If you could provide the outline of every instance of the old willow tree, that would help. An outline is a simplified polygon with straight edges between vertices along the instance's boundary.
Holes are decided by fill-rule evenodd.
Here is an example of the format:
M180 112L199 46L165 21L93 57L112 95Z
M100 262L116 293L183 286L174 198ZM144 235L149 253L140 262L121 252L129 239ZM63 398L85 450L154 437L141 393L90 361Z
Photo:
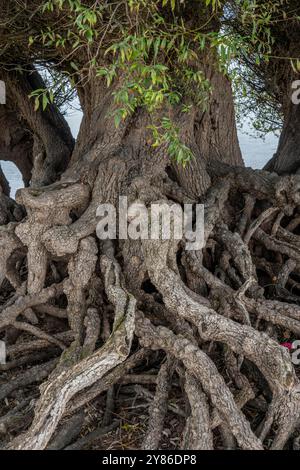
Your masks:
M41 449L83 445L77 436L84 433L84 445L118 425L123 440L128 432L136 447L155 449L161 444L165 419L173 437L167 445L191 449L233 448L250 449L299 447L300 394L299 367L282 342L292 343L300 334L300 177L285 170L286 175L244 168L237 137L232 86L242 91L244 75L268 91L266 106L275 105L288 119L283 131L286 138L300 139L299 119L294 121L287 117L300 110L288 101L289 78L296 79L299 66L292 38L300 34L296 3L283 0L264 2L248 0L225 1L215 0L48 0L0 0L0 79L6 82L6 104L0 107L0 159L14 161L22 173L26 187L18 191L15 202L9 198L9 186L1 172L1 300L0 329L8 361L2 365L0 431L4 447L15 449ZM163 239L153 240L99 240L96 234L98 206L106 202L117 206L120 195L149 206L160 201L166 204L203 203L205 208L204 249L196 251L185 250L186 240ZM62 111L75 92L84 113L78 137L75 143ZM149 412L140 416L134 404L144 406L150 398ZM121 426L120 416L138 426ZM98 412L92 417L90 403ZM300 151L296 144L289 151Z

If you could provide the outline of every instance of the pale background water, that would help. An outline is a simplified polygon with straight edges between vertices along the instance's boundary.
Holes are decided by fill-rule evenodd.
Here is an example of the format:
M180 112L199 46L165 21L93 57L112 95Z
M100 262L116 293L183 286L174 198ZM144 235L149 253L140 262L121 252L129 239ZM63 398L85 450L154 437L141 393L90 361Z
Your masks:
M257 169L262 168L273 155L277 149L278 139L273 133L268 135L263 139L251 136L243 132L239 131L239 137L240 145L245 165ZM11 190L11 196L15 198L15 193L18 188L23 187L23 181L20 172L12 162L7 162L1 161L2 169L10 184ZM77 136L81 119L81 115L80 111L76 111L66 117L75 138ZM245 132L251 132L251 128L246 126L245 127Z

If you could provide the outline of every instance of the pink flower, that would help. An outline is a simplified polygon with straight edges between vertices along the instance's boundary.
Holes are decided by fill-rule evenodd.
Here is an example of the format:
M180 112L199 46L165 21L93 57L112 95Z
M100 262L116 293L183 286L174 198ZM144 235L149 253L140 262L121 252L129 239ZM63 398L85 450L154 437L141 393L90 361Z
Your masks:
M280 344L282 345L280 346L282 346L288 349L288 350L292 350L293 348L293 347L292 343L288 342L284 342Z

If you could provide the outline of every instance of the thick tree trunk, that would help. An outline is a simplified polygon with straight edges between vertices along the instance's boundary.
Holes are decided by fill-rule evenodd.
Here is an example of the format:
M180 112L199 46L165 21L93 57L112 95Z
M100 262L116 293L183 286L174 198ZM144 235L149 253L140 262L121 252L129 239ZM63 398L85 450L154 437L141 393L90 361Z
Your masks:
M225 76L211 66L206 68L206 76L210 81L212 88L212 92L208 102L207 110L195 109L189 120L184 116L179 117L178 124L182 132L183 140L186 134L188 136L186 143L190 145L195 155L195 159L191 161L187 168L183 169L180 165L172 164L173 174L176 174L176 181L192 195L197 198L206 191L210 184L205 169L207 162L215 159L234 166L238 165L243 167L243 162L238 140L232 92L230 83Z
M195 121L195 131L197 144L201 153L207 161L214 160L218 160L233 166L243 166L243 162L238 140L236 124L236 119L230 80L211 66L206 73L206 75L210 82L212 87L212 93L209 102L208 111L199 111Z
M280 175L298 173L300 168L300 135L299 131L300 121L300 104L293 104L292 100L290 99L287 109L281 134L277 150L272 159L267 164L264 168L268 171L274 171Z
M6 81L7 99L7 105L3 106L0 111L0 158L12 161L17 165L21 172L26 186L30 181L35 185L45 185L55 181L67 167L74 145L74 140L68 125L66 121L57 108L50 103L44 112L41 106L35 113L34 108L34 100L29 99L30 93L35 90L45 88L45 84L37 71L33 68L28 68L28 71L21 74L17 74L13 72L2 72L2 79Z
M0 107L0 159L6 161L10 161L14 163L21 172L25 186L28 186L30 182L33 164L33 138L32 133L26 126L25 121L21 122L17 117L17 113L11 109L10 111L8 104Z

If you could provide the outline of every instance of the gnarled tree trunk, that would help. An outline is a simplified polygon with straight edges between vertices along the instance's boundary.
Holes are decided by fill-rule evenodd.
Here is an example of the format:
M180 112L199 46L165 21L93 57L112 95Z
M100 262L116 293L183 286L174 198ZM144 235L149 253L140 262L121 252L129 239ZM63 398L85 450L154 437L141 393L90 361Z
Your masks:
M13 95L46 153L40 184L19 190L16 202L25 207L27 215L22 222L1 227L2 271L14 288L14 295L4 303L0 318L0 331L7 331L7 347L11 366L18 347L15 330L39 338L24 342L22 360L26 363L29 351L52 347L55 351L46 363L32 368L32 373L25 373L7 386L0 386L0 398L4 398L17 388L46 379L40 388L40 397L34 409L34 417L23 409L31 426L22 434L17 426L15 438L6 444L13 449L45 449L63 417L82 406L116 383L125 380L138 381L138 373L126 376L147 356L140 346L151 351L163 350L168 358L158 374L157 390L145 445L159 446L173 376L188 404L182 447L187 448L213 448L215 435L219 449L230 439L241 449L262 449L270 434L273 448L282 448L296 428L300 414L299 382L288 352L278 342L282 330L300 334L300 312L296 302L290 308L290 293L286 287L299 267L299 241L293 232L294 210L299 204L299 177L280 178L273 174L243 168L234 121L234 111L230 87L226 78L214 71L211 63L211 81L215 85L205 112L194 106L185 114L178 108L162 110L179 126L181 140L193 150L194 158L185 169L170 161L167 146L153 147L149 127L152 117L140 107L116 129L112 115L116 105L113 94L121 84L116 81L108 90L100 79L92 76L79 93L84 114L78 139L66 168L59 179L58 158L66 167L72 142L65 127L57 134L52 112L33 114L28 99L28 87L16 83ZM118 205L119 196L127 196L129 205L137 200L149 208L152 203L178 204L203 202L205 209L205 246L203 250L185 251L185 240L98 240L96 236L97 208L101 203ZM252 422L252 415L240 411L255 397L263 404ZM63 331L47 329L40 314L58 317ZM276 274L280 293L272 300L267 286ZM26 253L26 279L18 274ZM270 261L273 251L280 253L278 263ZM8 428L13 425L7 415L3 420ZM153 423L158 423L158 435L153 434ZM58 144L48 148L56 134ZM58 180L46 186L53 178L55 173ZM224 444L218 432L221 425ZM285 226L279 225L285 216Z

